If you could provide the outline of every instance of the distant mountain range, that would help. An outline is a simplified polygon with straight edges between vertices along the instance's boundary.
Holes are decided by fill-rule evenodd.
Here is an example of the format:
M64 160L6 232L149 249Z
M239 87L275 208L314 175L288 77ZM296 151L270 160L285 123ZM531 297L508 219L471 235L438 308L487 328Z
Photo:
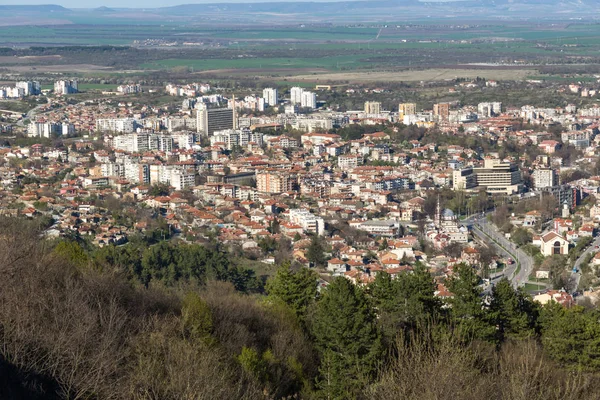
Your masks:
M307 17L312 15L324 21L329 15L332 20L340 20L344 15L352 16L352 20L360 22L361 18L372 21L375 15L380 20L397 20L407 17L421 16L435 18L496 18L505 19L511 17L522 19L563 19L576 18L595 19L600 11L600 0L438 0L426 1L404 0L391 0L371 1L360 0L356 1L322 2L307 1L281 2L229 3L211 3L189 4L158 8L116 8L100 7L93 9L70 9L57 5L0 5L0 18L15 15L38 15L42 18L52 18L58 15L67 16L71 14L83 12L105 16L118 13L120 17L126 17L128 13L140 13L187 18L202 17L208 15L236 13L236 17L243 15L297 15Z

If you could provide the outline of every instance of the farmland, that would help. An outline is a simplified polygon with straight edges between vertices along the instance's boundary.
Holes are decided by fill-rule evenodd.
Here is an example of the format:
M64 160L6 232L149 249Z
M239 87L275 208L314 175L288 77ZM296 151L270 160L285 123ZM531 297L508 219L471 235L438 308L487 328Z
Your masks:
M544 79L558 82L572 80L592 81L600 71L600 24L570 22L537 24L488 22L484 21L453 25L436 20L375 24L260 24L256 22L211 22L183 23L175 18L164 19L161 24L154 14L145 14L137 19L126 15L115 16L108 24L109 16L90 13L63 14L71 23L42 26L0 26L0 42L13 48L0 49L0 69L23 74L109 75L122 74L207 74L233 78L243 75L281 77L298 81L348 80L372 81L382 79L416 81L424 79L447 79L476 76L504 79Z

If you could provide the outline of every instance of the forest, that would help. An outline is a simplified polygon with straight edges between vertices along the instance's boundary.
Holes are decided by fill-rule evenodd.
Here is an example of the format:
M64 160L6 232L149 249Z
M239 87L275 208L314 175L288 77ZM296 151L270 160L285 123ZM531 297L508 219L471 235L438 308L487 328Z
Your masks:
M445 284L453 296L436 296L437 284L422 264L394 279L382 272L368 286L357 286L340 276L325 283L313 269L282 264L266 284L254 277L253 271L233 265L229 256L217 242L202 246L177 242L143 242L117 247L87 248L75 240L40 239L41 228L38 222L2 217L0 241L0 399L442 399L595 399L600 398L600 326L598 310L576 306L567 309L557 304L541 306L505 280L498 282L489 295L484 296L473 268L458 264Z

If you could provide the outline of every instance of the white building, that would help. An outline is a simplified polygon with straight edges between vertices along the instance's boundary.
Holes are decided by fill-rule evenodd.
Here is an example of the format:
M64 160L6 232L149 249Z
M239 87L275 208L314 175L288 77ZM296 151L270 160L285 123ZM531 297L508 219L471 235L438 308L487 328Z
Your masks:
M301 104L302 102L302 95L304 91L304 89L299 87L292 87L290 91L290 99L292 104Z
M230 150L236 146L245 147L250 143L254 143L260 146L263 144L263 134L260 132L253 132L247 129L240 130L228 129L229 130L215 131L214 134L210 138L211 146L212 146L218 143L224 143L226 148Z
M20 81L15 84L15 87L23 90L25 96L35 95L39 95L41 92L41 86L39 82L35 81Z
M306 108L315 109L316 107L316 94L312 92L306 91L304 91L301 96L301 107Z
M184 190L186 188L195 186L195 175L193 172L185 171L179 169L175 169L171 171L169 184L177 191Z
M27 133L29 137L42 137L49 138L53 136L58 136L74 134L75 133L75 129L73 124L63 123L39 122L33 122L28 125L27 129Z
M534 170L533 174L534 188L537 189L556 186L558 185L558 175L555 170L548 168L541 168Z
M117 87L117 92L124 94L128 94L141 93L142 91L141 85L137 84L133 84L135 85L121 85Z
M106 132L129 133L134 132L136 127L136 123L135 119L131 118L113 118L111 119L98 119L96 122L96 130Z
M478 114L480 117L489 118L501 114L502 102L483 102L478 104Z
M266 105L269 106L276 106L278 103L278 90L274 88L267 88L263 90L263 97Z
M54 83L54 90L55 94L58 94L63 95L77 93L78 91L78 82L75 80L59 80Z
M324 222L323 218L314 215L305 209L289 209L289 217L291 222L301 226L304 231L314 233L320 236L324 234Z

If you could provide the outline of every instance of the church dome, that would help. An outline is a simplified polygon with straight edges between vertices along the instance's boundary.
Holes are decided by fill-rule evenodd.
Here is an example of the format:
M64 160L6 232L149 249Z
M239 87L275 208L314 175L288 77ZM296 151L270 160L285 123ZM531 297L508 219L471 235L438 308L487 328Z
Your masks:
M453 211L449 209L444 209L442 213L442 217L447 218L453 218L455 215Z

